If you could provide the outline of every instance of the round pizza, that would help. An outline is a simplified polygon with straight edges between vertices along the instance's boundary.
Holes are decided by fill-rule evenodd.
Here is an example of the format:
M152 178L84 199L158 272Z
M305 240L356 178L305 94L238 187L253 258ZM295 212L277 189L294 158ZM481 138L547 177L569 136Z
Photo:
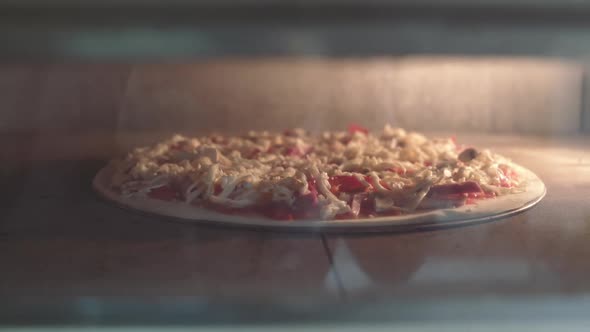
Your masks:
M351 125L347 131L334 131L313 135L302 129L287 130L281 133L262 131L233 136L217 134L199 137L176 136L151 146L136 149L121 159L114 160L95 178L95 187L112 199L133 207L167 215L195 219L217 219L230 221L236 217L274 222L285 221L301 222L310 221L336 222L343 220L401 219L431 211L452 210L469 212L481 202L514 196L520 204L543 195L545 190L535 183L534 192L526 194L532 181L538 180L531 172L492 152L458 144L454 138L429 139L422 134L388 126L375 134L359 126Z

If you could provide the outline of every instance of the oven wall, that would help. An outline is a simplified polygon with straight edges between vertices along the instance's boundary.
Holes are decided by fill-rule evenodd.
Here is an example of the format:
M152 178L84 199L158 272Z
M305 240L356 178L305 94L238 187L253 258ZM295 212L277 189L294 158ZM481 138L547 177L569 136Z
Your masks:
M111 131L117 128L117 120L131 70L131 65L57 65L39 64L35 65L5 66L0 67L0 130L7 132L21 132L52 131L57 130L61 132L95 130Z
M91 65L47 65L1 67L0 80L0 130L6 132L89 132L162 131L203 132L212 130L233 131L301 126L309 129L344 128L348 123L355 122L374 128L382 127L384 123L422 130L560 135L579 132L582 127L583 89L583 69L575 64L556 60L471 58L408 58L330 61L318 59L222 60L187 64Z

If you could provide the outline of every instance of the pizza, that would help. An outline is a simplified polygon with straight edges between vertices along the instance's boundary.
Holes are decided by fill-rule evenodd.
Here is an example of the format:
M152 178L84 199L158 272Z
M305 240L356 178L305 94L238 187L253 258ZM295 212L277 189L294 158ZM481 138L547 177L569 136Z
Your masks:
M181 209L184 217L192 211L197 215L202 211L216 212L215 216L259 218L275 221L306 221L369 220L382 217L409 216L427 211L445 210L477 205L481 202L518 195L527 191L528 181L521 168L508 159L489 150L458 144L453 137L429 138L422 134L387 125L380 132L372 132L358 125L352 125L345 131L329 131L318 134L312 134L302 129L292 129L281 132L251 131L242 135L226 135L214 134L200 137L174 136L151 146L135 149L122 158L114 160L107 166L108 172L102 174L99 186L113 198L157 211L159 203L168 204L168 209Z

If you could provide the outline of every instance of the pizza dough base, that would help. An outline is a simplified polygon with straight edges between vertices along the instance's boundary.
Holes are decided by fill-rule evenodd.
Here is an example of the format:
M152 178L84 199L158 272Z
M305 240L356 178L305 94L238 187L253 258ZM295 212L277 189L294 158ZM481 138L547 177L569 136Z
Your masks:
M161 216L176 218L191 222L220 223L234 225L277 228L282 229L355 229L361 229L368 230L385 226L392 227L424 229L468 223L481 222L497 219L521 212L535 205L545 196L546 188L544 184L533 172L518 165L513 165L527 183L525 192L506 195L494 198L480 200L475 204L465 205L457 208L433 210L405 215L355 219L333 220L317 220L285 221L269 219L263 216L242 216L225 214L218 212L189 205L183 202L171 202L154 199L134 197L124 197L110 189L109 183L113 171L111 167L107 166L100 170L93 180L93 188L106 199L124 207Z

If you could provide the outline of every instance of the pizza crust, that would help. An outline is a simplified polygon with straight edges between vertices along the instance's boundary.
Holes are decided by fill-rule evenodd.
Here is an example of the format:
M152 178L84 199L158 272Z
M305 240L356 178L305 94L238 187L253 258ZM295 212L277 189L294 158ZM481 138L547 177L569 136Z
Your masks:
M385 227L393 229L426 229L470 223L490 221L525 211L539 202L546 195L546 187L539 177L526 168L513 164L519 174L526 182L526 192L511 194L489 199L479 200L476 204L466 205L457 208L436 210L405 215L355 219L286 221L274 220L262 216L258 217L230 215L189 205L182 202L171 202L154 199L133 197L125 197L112 190L109 185L113 169L109 165L100 170L93 180L93 187L102 197L123 207L155 215L173 218L189 222L219 223L231 225L300 230L341 230L364 231L381 230Z

